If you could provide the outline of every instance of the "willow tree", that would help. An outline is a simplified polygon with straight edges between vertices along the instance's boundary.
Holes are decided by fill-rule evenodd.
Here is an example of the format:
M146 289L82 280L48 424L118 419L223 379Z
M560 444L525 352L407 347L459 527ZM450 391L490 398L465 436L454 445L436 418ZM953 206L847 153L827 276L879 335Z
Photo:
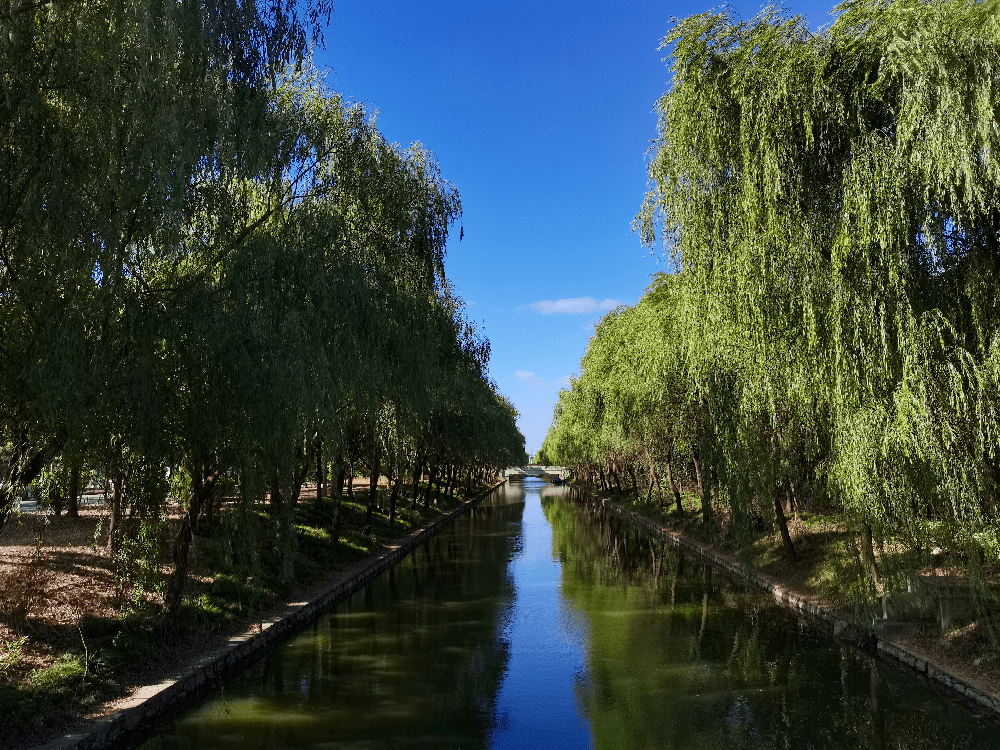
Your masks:
M286 71L267 95L260 128L271 136L271 159L259 161L256 173L216 162L214 210L193 214L183 252L184 263L160 264L164 286L189 288L192 305L174 312L175 324L163 330L177 364L183 462L198 481L224 470L236 474L246 503L258 502L269 491L269 508L277 521L282 575L291 579L295 541L294 510L302 484L325 443L338 456L344 435L361 431L375 476L378 472L379 425L386 411L419 401L419 384L432 378L436 365L428 349L436 286L443 280L443 251L448 226L461 208L456 191L439 177L433 157L417 145L404 150L386 142L361 106L345 106L307 65ZM197 487L190 494L189 520L177 536L175 590L180 590L190 526L198 514ZM192 316L195 299L205 302Z
M13 489L34 479L41 466L69 445L78 456L90 424L98 442L106 442L106 420L144 413L146 403L108 397L142 385L135 373L136 336L149 331L137 321L148 307L172 303L151 290L141 267L143 259L182 240L190 211L213 201L212 187L203 178L220 157L219 144L239 144L240 162L251 164L262 155L260 116L266 104L262 91L274 72L305 54L331 4L322 0L303 6L274 4L265 11L238 3L223 9L216 3L190 0L167 4L134 0L130 2L6 3L0 6L0 62L6 94L0 104L0 341L0 448L8 459L0 486L0 529L10 511ZM99 453L118 453L120 447L101 445ZM125 435L130 427L118 424L113 431Z
M985 562L1000 559L997 533L1000 312L990 281L1000 272L1000 134L995 125L1000 104L1000 31L997 2L854 1L842 4L834 24L812 35L803 21L770 9L746 23L726 13L707 13L682 20L663 41L674 79L658 105L660 120L649 169L650 188L637 224L647 244L662 239L697 314L688 317L693 368L717 423L714 462L737 512L747 509L755 496L796 485L802 495L829 493L840 502L860 537L901 545L911 553L882 559L882 585L902 585L898 573L924 565L934 546L960 551L974 580Z

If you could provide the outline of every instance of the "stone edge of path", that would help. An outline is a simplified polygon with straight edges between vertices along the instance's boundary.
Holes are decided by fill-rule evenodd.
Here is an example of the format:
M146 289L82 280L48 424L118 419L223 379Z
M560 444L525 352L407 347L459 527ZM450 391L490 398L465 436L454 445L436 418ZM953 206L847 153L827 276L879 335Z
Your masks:
M837 616L829 605L818 598L800 595L784 587L770 576L748 569L736 560L723 556L715 550L681 533L660 525L640 514L582 488L576 487L592 501L596 501L605 509L642 527L681 550L694 555L768 592L779 605L793 612L804 615L829 627L834 636L844 636L856 641L865 640L874 643L880 656L897 665L911 670L942 687L948 692L980 709L1000 714L1000 696L991 693L974 682L960 678L899 644L883 638Z
M386 570L398 563L422 543L431 538L507 481L501 480L432 523L386 545L381 551L345 570L336 583L310 602L288 602L277 616L262 621L250 630L230 638L226 645L207 654L188 666L186 673L137 689L118 710L76 731L64 734L39 746L34 750L98 750L123 744L129 746L145 738L143 730L171 718L232 676L246 668L269 648L299 631Z

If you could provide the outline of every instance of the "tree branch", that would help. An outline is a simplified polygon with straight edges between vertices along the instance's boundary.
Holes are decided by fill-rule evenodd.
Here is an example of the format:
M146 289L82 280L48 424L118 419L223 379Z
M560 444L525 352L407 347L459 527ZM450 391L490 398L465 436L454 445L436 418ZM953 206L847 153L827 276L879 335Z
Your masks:
M13 7L8 13L0 13L0 18L6 19L10 19L16 14L26 13L51 4L51 0L39 0L35 2L23 3L17 7Z

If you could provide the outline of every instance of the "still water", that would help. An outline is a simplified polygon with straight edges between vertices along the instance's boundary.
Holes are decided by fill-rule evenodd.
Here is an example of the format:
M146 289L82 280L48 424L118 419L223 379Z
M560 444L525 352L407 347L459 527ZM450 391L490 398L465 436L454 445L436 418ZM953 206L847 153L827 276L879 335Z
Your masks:
M506 486L423 547L144 745L143 750L339 748L770 748L1000 748L1000 726L874 658L803 625L756 594L679 555L618 520L586 514L570 497L571 490L527 479L523 486Z

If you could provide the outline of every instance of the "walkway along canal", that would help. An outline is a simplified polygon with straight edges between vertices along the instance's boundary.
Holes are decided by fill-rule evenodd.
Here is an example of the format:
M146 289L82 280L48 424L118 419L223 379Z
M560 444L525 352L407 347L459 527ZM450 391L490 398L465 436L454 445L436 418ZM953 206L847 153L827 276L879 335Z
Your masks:
M505 486L401 562L144 745L144 750L195 748L530 748L587 747L610 748L1000 748L1000 727L993 717L971 711L867 653L838 642L796 619L765 597L681 555L621 519L589 513L569 498L570 490L527 478L522 486Z

